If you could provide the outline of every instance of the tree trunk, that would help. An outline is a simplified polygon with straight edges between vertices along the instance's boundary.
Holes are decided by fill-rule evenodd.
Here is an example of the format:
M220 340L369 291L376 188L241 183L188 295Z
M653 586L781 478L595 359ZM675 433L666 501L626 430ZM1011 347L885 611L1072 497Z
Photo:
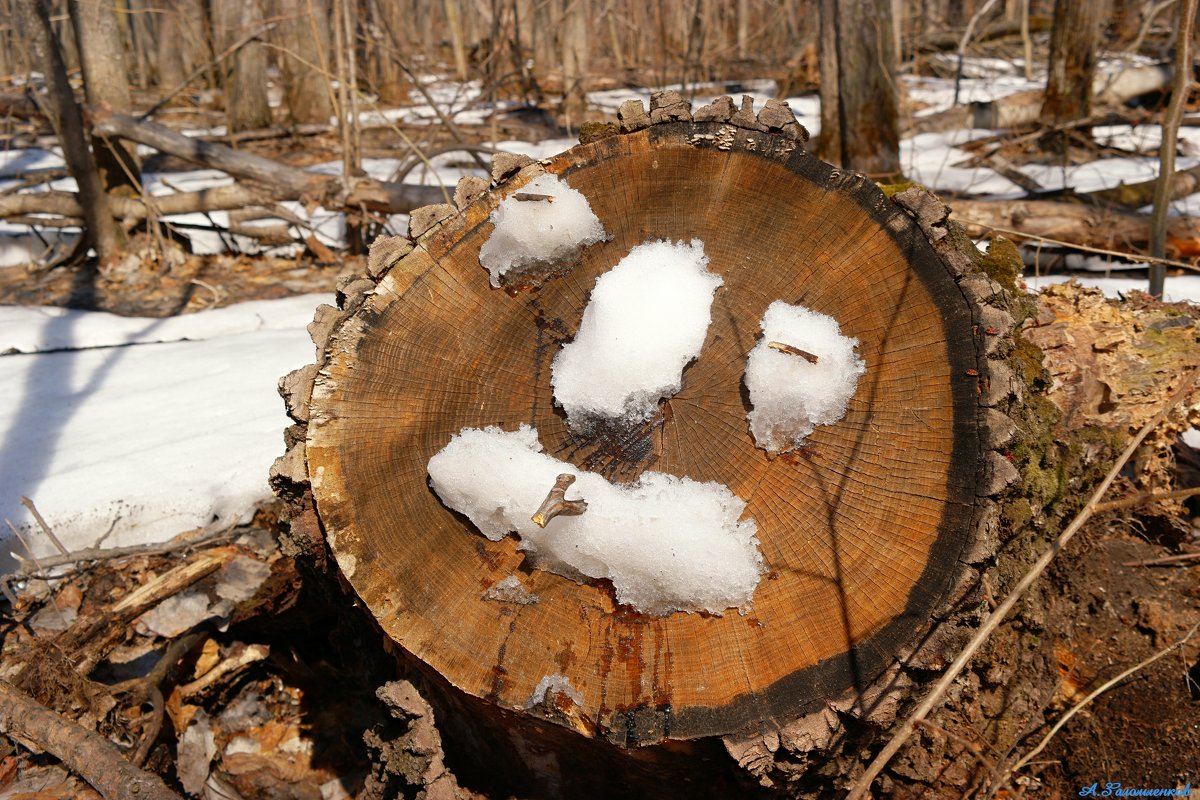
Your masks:
M128 113L131 108L130 92L125 63L120 21L115 7L110 0L69 0L68 8L77 37L87 102L93 108L107 108L120 113ZM119 142L93 137L92 148L101 180L109 193L132 198L140 194L140 165L134 151Z
M50 22L50 8L47 0L17 0L17 12L36 63L43 73L46 89L44 104L45 112L52 122L69 170L78 184L87 235L101 259L107 259L119 253L124 244L124 233L112 215L108 197L88 143L81 112L70 87L60 45Z
M268 127L273 123L267 89L267 54L265 46L260 41L251 41L226 60L222 73L225 92L227 125L230 133ZM221 49L229 46L262 24L261 0L213 0L214 36Z
M295 504L290 546L321 560L328 546L348 582L432 688L439 718L485 770L503 762L508 792L631 796L736 796L749 791L719 755L721 747L740 752L765 731L793 731L786 748L805 753L828 747L851 727L885 725L880 698L907 698L911 682L898 661L924 669L950 645L924 645L932 618L961 620L956 609L995 548L983 533L998 522L992 496L1005 492L1017 473L1002 453L1015 430L1008 417L1015 379L1002 357L1011 347L1012 317L994 301L1000 288L974 268L979 256L971 243L946 225L944 207L917 188L890 203L871 182L817 161L797 144L804 134L783 103L773 102L757 117L725 98L695 113L674 93L655 93L649 114L635 101L621 110L622 136L602 138L540 165L500 156L494 163L495 192L468 178L456 193L459 203L412 216L442 222L413 229L417 242L390 240L371 252L369 277L346 286L340 309L324 307L311 327L319 361L282 381L289 412L302 427L288 435L294 446L273 470L273 485ZM746 497L768 569L746 614L650 616L619 605L604 580L581 583L526 566L512 538L489 541L441 503L427 485L428 459L464 427L535 425L548 454L627 483L646 469L720 482ZM571 433L554 409L550 363L577 326L594 280L643 241L701 239L712 271L723 279L705 349L685 374L683 387L648 424L625 436ZM870 370L843 420L820 430L806 450L770 459L747 433L741 374L763 310L776 297L836 316ZM561 176L584 194L610 236L534 287L492 288L478 260L493 209L542 171ZM780 263L779 252L804 253Z
M278 8L281 21L277 31L282 50L280 61L285 103L291 124L314 123L328 123L333 114L331 95L332 62L329 47L330 18L327 0L278 0Z
M578 128L584 120L587 107L585 82L589 59L589 26L590 0L573 0L563 21L562 44L563 82L563 103L562 112L568 127Z
M185 27L181 19L185 12L178 3L156 0L154 6L155 50L155 82L158 88L167 91L172 90L182 82L190 70L185 70L185 58L186 48Z
M900 173L899 152L898 111L890 0L820 0L821 43L820 60L821 131L819 141L820 158L879 179L892 178Z
M1092 90L1099 49L1100 24L1104 3L1096 0L1055 0L1048 67L1048 79L1042 117L1051 124L1059 124L1083 118L1091 114Z

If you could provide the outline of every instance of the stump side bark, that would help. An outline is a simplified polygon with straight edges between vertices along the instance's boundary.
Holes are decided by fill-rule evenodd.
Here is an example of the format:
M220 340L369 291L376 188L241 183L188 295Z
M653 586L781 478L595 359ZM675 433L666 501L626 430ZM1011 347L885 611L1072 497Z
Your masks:
M720 102L692 116L658 97L649 114L623 113L622 132L505 176L510 160L497 162L498 186L482 196L460 186L461 209L436 209L416 218L443 220L416 240L383 242L372 254L371 277L345 284L337 308L320 309L312 327L318 363L283 380L281 390L298 425L288 434L293 446L273 471L273 484L297 503L292 535L294 549L322 559L325 539L344 576L393 641L462 692L496 709L545 720L623 746L732 734L730 748L771 731L790 730L819 750L839 726L833 707L865 719L891 713L908 683L900 678L900 662L921 666L949 648L933 623L952 614L996 546L996 506L988 498L1005 490L1017 473L1000 453L1014 432L1005 412L1016 384L1002 357L1011 349L1011 316L988 302L1004 293L974 266L979 253L948 224L946 206L917 188L888 199L864 177L834 169L805 153L797 128L766 112L757 119ZM611 587L524 569L515 540L489 541L441 504L426 484L425 463L464 426L535 424L548 453L615 479L629 481L646 468L724 483L748 502L769 569L747 615L645 617L614 605ZM705 348L657 423L625 441L580 440L554 411L549 363L578 325L592 283L637 243L699 238L722 279ZM844 334L856 337L868 370L844 420L815 432L805 450L771 460L750 441L739 378L764 308L778 298L837 317ZM544 170L557 174L585 194L613 239L586 249L575 269L524 289L493 290L477 259L495 205ZM487 589L513 573L541 601L523 606L484 599ZM560 693L531 704L536 684L549 675L565 675L581 701Z

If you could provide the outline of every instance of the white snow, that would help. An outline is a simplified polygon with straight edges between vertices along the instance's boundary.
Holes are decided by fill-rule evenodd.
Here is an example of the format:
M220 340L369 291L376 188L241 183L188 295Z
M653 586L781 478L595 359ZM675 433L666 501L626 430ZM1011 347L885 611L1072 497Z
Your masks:
M283 452L282 430L289 424L275 386L279 376L313 360L313 348L305 329L318 302L328 296L245 304L171 319L129 319L101 313L37 309L5 309L0 319L0 352L11 347L49 351L0 356L0 519L11 519L38 557L54 551L19 499L28 495L69 550L102 544L112 546L162 541L191 528L225 525L247 520L255 505L271 495L266 479L272 461ZM13 567L12 553L29 556L5 525L0 531L0 573Z
M708 258L699 239L686 243L661 240L637 246L611 270L598 278L574 340L563 347L551 367L555 401L566 411L571 427L584 430L600 418L627 426L648 419L657 409L658 401L680 391L683 369L701 352L711 320L711 304L722 279L707 270Z
M515 431L465 428L429 461L428 470L434 491L448 507L465 515L483 535L495 542L514 530L534 566L580 581L582 576L611 580L618 601L648 614L664 615L676 610L720 613L729 608L748 608L763 568L753 519L740 520L746 503L721 484L645 471L632 486L612 485L600 475L582 470L544 454L535 429L524 425ZM585 499L588 508L578 516L559 515L541 529L532 520L559 474L574 474L578 480L566 491L567 499Z
M841 419L865 369L865 364L854 352L858 340L843 336L835 318L802 307L775 300L768 308L761 322L762 337L749 354L744 377L752 408L748 415L751 431L757 445L773 454L800 446L817 425L831 424ZM770 347L772 343L790 346L817 357L816 364L802 356Z
M608 235L583 194L569 186L554 174L544 174L527 183L520 191L512 193L500 203L490 218L495 227L481 248L479 258L481 265L489 271L492 286L500 286L503 278L514 277L544 270L560 269L572 266L582 248L605 239ZM522 200L518 196L545 195L553 200Z
M583 699L579 692L572 687L567 677L558 673L542 677L524 706L527 711L546 701L547 695L562 694L568 697L578 705L582 704Z
M1123 278L1078 274L1070 275L1054 274L1038 276L1025 275L1023 279L1029 292L1036 292L1049 285L1065 283L1072 279L1084 286L1100 289L1106 297L1116 299L1134 290L1145 292L1149 289L1147 278ZM1163 301L1168 302L1188 302L1200 305L1200 275L1185 275L1183 276L1168 276L1164 281Z

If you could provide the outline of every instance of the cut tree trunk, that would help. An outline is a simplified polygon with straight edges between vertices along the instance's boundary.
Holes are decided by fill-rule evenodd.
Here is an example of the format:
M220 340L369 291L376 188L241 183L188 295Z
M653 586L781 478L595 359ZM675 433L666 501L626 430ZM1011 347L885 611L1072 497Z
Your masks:
M1016 429L1007 415L1018 385L1006 361L1013 319L998 303L1005 292L974 267L979 252L947 223L945 206L918 188L889 200L865 177L820 162L803 150L804 133L783 103L771 102L757 118L725 98L693 114L676 93L655 93L648 115L637 101L622 107L621 134L598 139L538 165L505 155L494 161L495 191L467 178L456 195L462 204L413 213L415 239L378 242L364 278L344 285L339 308L323 307L311 327L319 361L280 382L296 426L287 437L294 444L273 470L272 485L294 504L289 547L321 562L327 552L410 666L425 676L440 718L478 764L501 764L517 793L730 796L737 784L718 751L746 752L753 742L791 730L788 752L820 752L856 725L882 726L911 689L910 673L945 659L953 643L934 622L977 613L978 566L995 555L998 506L991 500L1018 477L1003 454ZM547 453L617 481L630 482L646 469L723 483L747 502L768 568L747 614L646 616L618 604L607 581L577 582L525 566L515 540L489 541L441 503L427 485L427 461L464 427L535 425ZM577 328L591 285L637 244L702 239L711 270L723 278L704 350L655 421L623 440L572 433L557 412L550 383L551 361ZM747 428L740 376L763 312L775 298L836 317L868 366L844 420L816 431L803 451L772 458L754 445ZM580 266L526 289L494 290L478 260L496 204L545 171L580 189L612 238L583 250ZM514 575L537 602L488 590Z

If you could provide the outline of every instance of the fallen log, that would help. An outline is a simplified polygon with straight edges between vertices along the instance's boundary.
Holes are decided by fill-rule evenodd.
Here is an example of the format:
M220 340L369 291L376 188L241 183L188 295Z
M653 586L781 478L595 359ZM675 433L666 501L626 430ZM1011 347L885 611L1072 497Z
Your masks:
M314 174L226 146L183 135L161 125L108 111L93 112L93 130L96 136L115 136L142 144L201 166L212 168L261 186L266 195L275 200L315 199L330 209L365 207L378 213L406 213L419 206L441 201L445 196L440 188L386 182L364 177L352 178L348 183L341 178Z
M1149 255L1150 217L1113 208L1050 200L954 200L953 205L953 218L967 229L968 233L977 236L999 231L1057 240L1066 243L1126 252L1138 255ZM1173 217L1168 221L1167 248L1173 258L1186 258L1200 255L1200 220L1190 217Z
M1006 129L1032 125L1040 121L1044 92L1040 88L1014 93L988 102L975 102L914 120L909 133L941 132L961 128ZM1172 65L1165 63L1134 67L1109 75L1098 75L1093 83L1094 104L1119 106L1138 96L1165 88L1169 83L1173 74Z

